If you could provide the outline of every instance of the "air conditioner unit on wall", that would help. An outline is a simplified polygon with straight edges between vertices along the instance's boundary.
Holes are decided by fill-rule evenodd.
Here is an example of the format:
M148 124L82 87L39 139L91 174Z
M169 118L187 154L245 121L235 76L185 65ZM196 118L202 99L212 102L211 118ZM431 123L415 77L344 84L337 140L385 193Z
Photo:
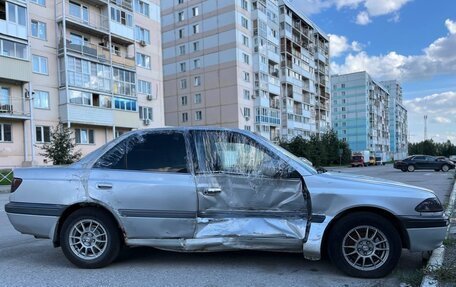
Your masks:
M150 119L144 119L143 121L144 125L150 125Z
M152 101L153 100L153 96L151 95L147 95L147 99L148 101Z
M146 42L143 40L142 39L139 43L142 47L146 46Z

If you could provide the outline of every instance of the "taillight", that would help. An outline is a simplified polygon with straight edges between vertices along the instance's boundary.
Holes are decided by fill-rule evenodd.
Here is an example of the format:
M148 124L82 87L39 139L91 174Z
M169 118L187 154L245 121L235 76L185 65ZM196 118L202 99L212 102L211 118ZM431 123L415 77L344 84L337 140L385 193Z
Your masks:
M14 177L11 184L11 191L10 191L11 193L15 192L20 185L21 185L22 181L22 180L23 179Z

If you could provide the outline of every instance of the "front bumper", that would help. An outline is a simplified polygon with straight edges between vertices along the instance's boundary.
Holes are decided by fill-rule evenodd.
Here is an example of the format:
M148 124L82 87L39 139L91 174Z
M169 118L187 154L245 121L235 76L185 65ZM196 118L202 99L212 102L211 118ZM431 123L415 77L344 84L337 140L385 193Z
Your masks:
M445 216L441 217L431 217L413 216L408 217L402 217L400 218L406 229L409 238L410 246L410 251L430 251L436 248L440 247L446 235L447 231L447 227L449 223L449 219Z

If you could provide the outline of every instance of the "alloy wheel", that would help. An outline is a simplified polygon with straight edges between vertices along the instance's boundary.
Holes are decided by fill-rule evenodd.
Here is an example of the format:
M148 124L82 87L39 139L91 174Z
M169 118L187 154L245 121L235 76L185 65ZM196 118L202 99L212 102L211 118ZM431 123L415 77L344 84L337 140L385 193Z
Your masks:
M82 259L87 260L91 260L95 259L99 257L105 252L107 245L107 240L108 236L106 231L102 224L95 220L91 219L84 219L75 223L71 229L69 233L69 240L71 251L77 256Z

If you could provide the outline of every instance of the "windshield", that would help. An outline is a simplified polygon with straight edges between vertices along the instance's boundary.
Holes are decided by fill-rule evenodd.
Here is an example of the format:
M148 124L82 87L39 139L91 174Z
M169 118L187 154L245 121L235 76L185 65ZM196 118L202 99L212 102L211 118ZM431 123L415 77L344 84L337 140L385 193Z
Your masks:
M353 156L352 159L354 161L359 161L363 160L363 157L361 156Z

